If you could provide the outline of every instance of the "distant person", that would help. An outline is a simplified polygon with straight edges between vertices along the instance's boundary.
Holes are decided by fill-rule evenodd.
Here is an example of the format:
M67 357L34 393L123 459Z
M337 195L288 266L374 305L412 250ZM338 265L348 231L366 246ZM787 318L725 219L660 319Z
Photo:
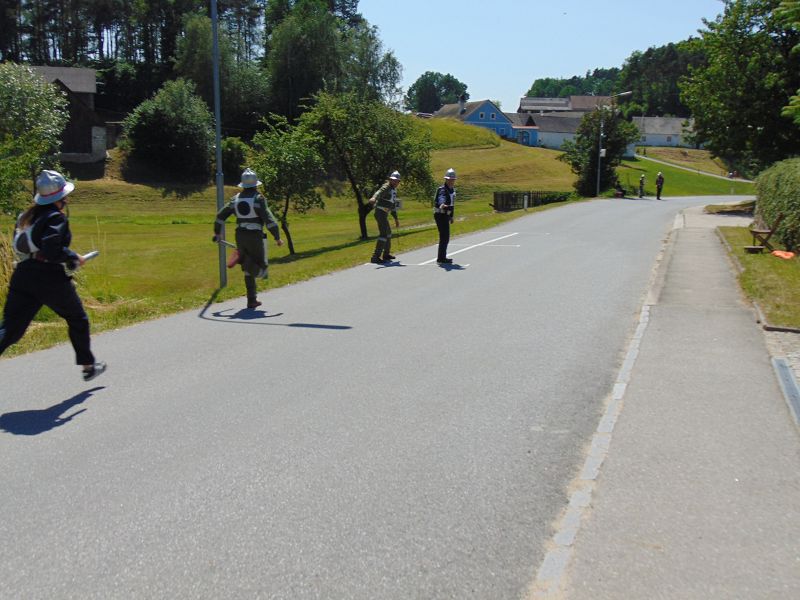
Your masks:
M639 181L639 198L643 198L644 196L645 180L645 175L641 174Z
M248 168L243 171L239 185L242 191L234 196L227 205L220 210L216 217L212 240L217 242L223 226L228 217L235 214L237 224L235 235L237 249L239 253L239 263L243 271L247 297L247 308L254 309L262 304L257 298L256 278L266 279L268 275L268 259L265 241L266 235L263 231L264 226L270 232L279 247L283 245L278 224L268 207L266 199L258 192L257 187L262 184L254 171Z
M88 382L107 370L106 362L96 362L90 347L90 322L75 288L74 283L66 268L73 269L83 265L86 259L69 248L72 239L68 218L64 211L67 204L67 196L76 188L57 171L43 170L37 178L33 203L19 217L15 225L14 248L18 260L10 281L0 329L0 353L21 339L34 317L42 306L47 306L67 322L69 338L76 356L76 363L81 366L83 379Z
M660 200L664 183L664 178L662 172L658 172L658 174L656 180L657 195L657 199Z
M456 173L454 169L449 168L444 175L444 184L438 188L434 200L434 217L439 234L439 239L437 259L437 263L442 264L452 264L453 260L447 257L447 247L449 243L450 233L450 226L453 222L454 218L454 207L456 192L454 188L454 184L456 179Z
M368 202L375 207L374 214L379 232L371 262L375 264L383 264L397 258L391 254L391 243L392 231L389 222L389 214L394 218L395 227L399 227L399 219L397 213L400 203L397 197L397 189L401 178L398 171L393 171L383 185L374 193Z

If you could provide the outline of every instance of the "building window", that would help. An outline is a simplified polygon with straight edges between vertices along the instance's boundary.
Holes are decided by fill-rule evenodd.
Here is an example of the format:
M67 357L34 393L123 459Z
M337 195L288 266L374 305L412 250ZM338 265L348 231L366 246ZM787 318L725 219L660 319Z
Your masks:
M485 113L481 112L480 114L479 112L479 117L482 121L485 117Z
M672 136L667 136L666 140L668 144L669 143L672 142Z
M645 141L646 143L647 139L645 135L642 135L640 138L640 142L644 143Z
M493 120L497 119L496 118L496 113L491 113L490 115L490 119Z
M499 129L499 134L501 137L505 137L506 135L506 131L504 128L500 128L502 129Z

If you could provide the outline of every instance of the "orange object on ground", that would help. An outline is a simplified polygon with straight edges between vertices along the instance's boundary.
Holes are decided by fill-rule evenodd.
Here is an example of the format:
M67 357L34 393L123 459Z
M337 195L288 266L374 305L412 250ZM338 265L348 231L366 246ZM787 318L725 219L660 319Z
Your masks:
M771 254L777 257L785 259L791 259L795 257L795 253L790 251L782 251L776 250L771 252Z
M240 260L240 255L238 249L234 248L232 251L230 256L227 262L227 267L232 268L239 264Z

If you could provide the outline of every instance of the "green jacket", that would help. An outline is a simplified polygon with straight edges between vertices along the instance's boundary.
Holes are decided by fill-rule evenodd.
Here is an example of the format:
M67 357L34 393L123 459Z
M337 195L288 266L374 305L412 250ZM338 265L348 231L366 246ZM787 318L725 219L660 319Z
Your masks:
M382 210L390 214L395 218L397 218L397 198L396 189L391 186L390 182L387 181L375 192L369 202L375 201L375 206L376 210Z
M280 239L280 232L278 223L268 207L265 198L255 190L244 190L232 198L230 202L218 212L214 226L214 233L218 236L225 221L232 215L236 215L237 228L261 231L265 226L276 241Z

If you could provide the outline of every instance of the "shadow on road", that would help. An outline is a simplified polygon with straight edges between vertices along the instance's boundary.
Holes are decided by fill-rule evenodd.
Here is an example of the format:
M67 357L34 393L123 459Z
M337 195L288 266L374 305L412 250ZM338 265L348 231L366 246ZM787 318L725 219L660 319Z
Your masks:
M232 324L255 325L334 330L348 330L353 328L351 326L343 325L336 325L313 323L283 323L257 322L258 319L281 317L284 313L267 314L264 310L250 309L241 309L231 314L227 314L230 309L218 311L207 314L208 310L215 300L221 290L217 289L210 298L198 315L198 318L209 321Z
M75 417L87 409L82 409L67 416L62 417L61 415L75 406L81 404L98 391L106 388L102 387L92 388L47 409L11 412L0 415L0 430L16 435L26 435L30 436L44 433L69 422Z

